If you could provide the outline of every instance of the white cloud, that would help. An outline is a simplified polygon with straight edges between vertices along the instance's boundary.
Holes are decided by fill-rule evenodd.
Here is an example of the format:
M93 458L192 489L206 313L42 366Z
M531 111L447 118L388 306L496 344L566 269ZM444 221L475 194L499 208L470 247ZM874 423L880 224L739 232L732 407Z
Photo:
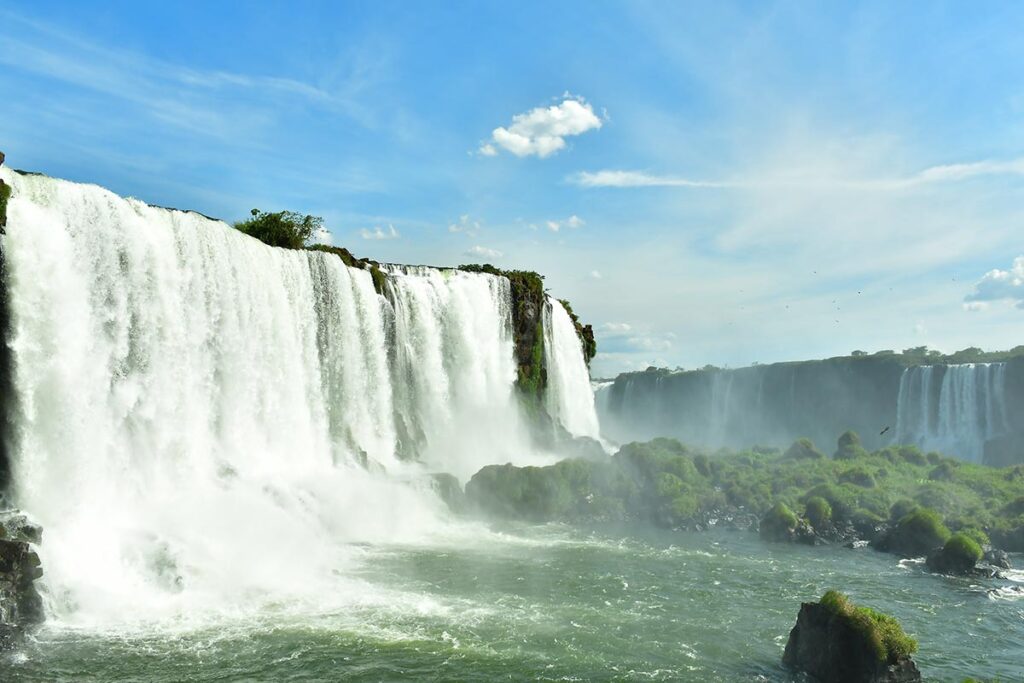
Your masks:
M462 233L471 237L476 235L479 232L481 225L479 221L471 220L470 215L462 215L456 223L450 223L447 230L451 233Z
M982 302L978 301L976 302L966 302L962 304L963 310L971 312L978 312L986 310L989 308L989 304L986 302Z
M503 256L503 253L497 250L478 245L475 245L465 252L465 255L472 257L493 258L499 258Z
M376 225L372 230L364 228L360 230L360 236L365 240L385 240L396 239L400 237L399 232L395 229L393 225L389 224L386 229Z
M575 229L584 226L586 222L575 214L564 220L549 220L545 222L546 227L553 232L558 232L563 227Z
M333 245L333 236L331 232L325 228L321 227L314 234L311 240L313 244L320 244L329 246Z
M618 323L611 322L601 325L600 330L607 333L623 333L631 331L632 327L627 323Z
M569 181L582 187L617 187L621 188L636 187L681 187L714 188L729 187L733 185L727 183L712 181L695 180L674 176L656 175L638 171L614 170L602 170L595 172L580 172L568 177Z
M597 270L593 270L589 273L589 277L592 279L598 280L603 278L603 276L601 272Z
M1018 256L1013 262L1009 270L994 269L985 274L975 285L973 292L965 297L965 309L974 311L983 310L987 302L1006 300L1013 301L1018 308L1024 309L1024 256Z
M545 158L564 148L566 137L579 135L602 126L602 120L595 114L591 105L583 99L566 94L561 104L536 108L524 113L515 115L509 128L500 127L493 130L491 140L481 144L477 152L485 156L495 156L500 148L519 157L534 156Z

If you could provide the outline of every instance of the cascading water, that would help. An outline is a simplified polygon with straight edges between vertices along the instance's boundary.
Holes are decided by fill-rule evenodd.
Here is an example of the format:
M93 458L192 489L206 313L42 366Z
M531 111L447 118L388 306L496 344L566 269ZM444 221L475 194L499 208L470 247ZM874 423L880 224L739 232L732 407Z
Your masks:
M545 338L545 364L547 368L547 386L546 400L548 413L574 436L583 436L600 439L600 431L588 367L580 351L581 343L574 324L561 302L549 297L543 313L543 326Z
M935 450L969 460L980 462L984 453L985 442L1010 431L1005 395L1006 363L979 363L943 366L922 366L907 368L901 378L898 401L895 442L916 444L927 450Z
M3 249L9 280L16 403L12 494L16 503L40 520L48 536L41 549L53 615L70 620L183 617L196 611L254 609L284 600L317 609L357 594L342 576L355 554L350 542L421 542L446 521L446 509L419 476L428 468L466 477L486 463L545 459L531 452L513 394L516 370L513 358L508 281L504 277L429 269L388 268L391 301L376 293L370 274L326 253L273 249L199 214L159 209L89 186L0 170L14 191Z

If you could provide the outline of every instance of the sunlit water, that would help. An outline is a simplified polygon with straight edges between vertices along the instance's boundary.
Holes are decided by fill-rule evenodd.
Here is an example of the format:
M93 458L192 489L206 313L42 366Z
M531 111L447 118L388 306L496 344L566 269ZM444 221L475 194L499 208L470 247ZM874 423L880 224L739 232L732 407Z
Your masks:
M1024 671L1024 601L991 597L987 591L1013 582L956 580L928 574L918 565L871 551L764 544L751 534L730 531L690 534L624 529L619 533L576 531L554 526L486 531L470 527L427 546L358 547L360 558L345 568L350 595L325 597L324 609L282 601L257 614L101 629L51 622L27 648L5 657L3 681L340 680L572 680L794 681L779 661L801 601L814 599L833 586L895 615L922 644L917 659L927 681L959 680L970 674L1018 681ZM274 539L267 539L267 553L274 553Z

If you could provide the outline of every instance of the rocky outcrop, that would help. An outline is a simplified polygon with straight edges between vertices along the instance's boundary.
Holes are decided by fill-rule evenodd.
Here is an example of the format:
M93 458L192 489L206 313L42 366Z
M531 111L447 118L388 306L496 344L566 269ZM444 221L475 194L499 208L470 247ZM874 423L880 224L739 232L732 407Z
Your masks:
M10 186L6 185L3 180L0 180L0 233L4 233L3 232L7 222L7 204L11 194L11 190ZM0 166L3 165L5 158L3 152L0 152Z
M909 655L891 652L883 646L880 654L877 633L873 630L868 617L860 618L831 608L823 599L822 603L802 603L796 624L790 634L782 661L786 666L809 674L822 683L914 683L922 680L916 665Z
M32 546L41 542L41 529L32 523L22 514L12 511L0 514L0 649L10 648L18 643L25 633L44 620L42 599L34 582L43 575L39 558Z

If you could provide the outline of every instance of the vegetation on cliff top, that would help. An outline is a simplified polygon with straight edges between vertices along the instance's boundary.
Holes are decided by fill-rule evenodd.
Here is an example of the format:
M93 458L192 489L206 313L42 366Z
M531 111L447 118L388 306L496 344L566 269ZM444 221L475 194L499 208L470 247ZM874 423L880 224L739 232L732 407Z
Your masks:
M271 246L293 249L301 249L305 247L317 230L323 228L323 219L317 216L305 215L290 211L266 212L253 208L249 219L235 223L234 227L240 231L254 237Z
M846 595L830 589L821 599L819 604L827 609L834 615L842 619L868 642L879 661L893 663L901 657L909 656L917 650L917 641L904 633L903 629L895 618L866 607L856 606Z
M707 524L707 520L736 514L759 518L781 502L791 511L808 509L808 518L817 517L823 525L827 503L829 523L871 531L892 524L894 552L923 554L947 541L951 530L984 530L1000 548L1024 551L1024 466L997 468L963 462L955 465L948 480L934 481L927 476L938 464L950 461L936 453L923 453L915 446L891 446L850 460L792 456L793 451L818 450L804 443L784 454L773 448L705 453L670 439L656 439L650 442L626 444L617 454L604 461L569 460L547 467L490 466L479 471L467 485L467 496L483 513L535 521L599 522L636 520L671 528Z
M11 187L2 181L0 181L0 227L6 226L8 201L11 195Z

